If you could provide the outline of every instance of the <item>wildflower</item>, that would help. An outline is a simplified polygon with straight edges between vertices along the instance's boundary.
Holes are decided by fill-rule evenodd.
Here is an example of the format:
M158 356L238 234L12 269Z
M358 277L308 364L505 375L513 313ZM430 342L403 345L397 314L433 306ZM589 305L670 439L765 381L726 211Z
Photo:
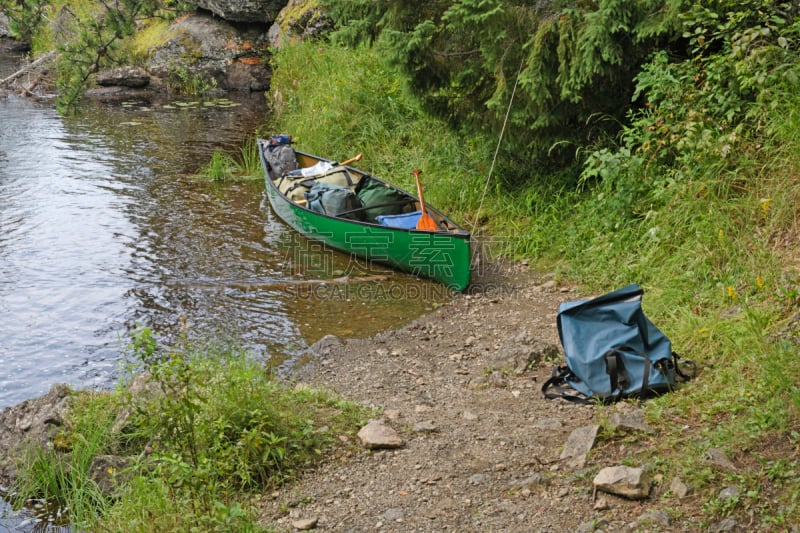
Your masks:
M772 198L761 198L760 203L761 213L762 217L766 217L769 211L772 200Z
M729 285L726 289L727 291L728 297L733 300L738 300L738 295L733 287Z

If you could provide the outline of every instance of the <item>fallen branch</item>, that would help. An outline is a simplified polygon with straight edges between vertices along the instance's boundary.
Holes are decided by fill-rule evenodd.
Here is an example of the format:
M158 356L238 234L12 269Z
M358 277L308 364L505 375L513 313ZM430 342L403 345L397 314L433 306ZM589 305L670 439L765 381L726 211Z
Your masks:
M56 51L50 51L11 75L1 80L0 81L0 87L7 86L12 82L21 76L33 70L43 63L44 63L52 59L56 56Z
M37 86L43 77L43 74L39 73L33 81L26 87L19 84L15 84L15 86L18 90L20 92L26 96L33 98L37 98L37 95L33 93L33 89Z

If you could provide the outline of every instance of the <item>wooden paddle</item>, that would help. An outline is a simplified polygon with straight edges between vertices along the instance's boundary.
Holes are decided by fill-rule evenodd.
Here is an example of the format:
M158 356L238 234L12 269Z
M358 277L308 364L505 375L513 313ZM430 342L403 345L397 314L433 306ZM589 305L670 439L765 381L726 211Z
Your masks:
M421 216L416 225L416 229L431 231L438 231L439 227L435 220L426 212L423 196L423 192L419 176L422 170L415 170L411 172L415 176L421 212Z
M361 160L363 155L364 154L360 153L358 155L354 157L338 164L342 166L346 166L350 164Z

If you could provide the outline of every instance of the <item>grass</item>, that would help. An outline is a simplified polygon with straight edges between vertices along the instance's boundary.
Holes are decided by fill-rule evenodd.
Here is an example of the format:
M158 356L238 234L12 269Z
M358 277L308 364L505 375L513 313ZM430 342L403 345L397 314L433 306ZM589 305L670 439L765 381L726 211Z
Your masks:
M263 180L263 174L255 138L251 136L245 142L236 157L219 149L215 150L209 162L199 170L197 177L214 182L222 182L240 179L249 180Z
M71 417L68 429L55 441L57 448L37 448L30 450L24 466L25 475L20 478L14 491L15 502L19 505L32 498L45 499L49 505L68 511L71 527L81 528L95 521L95 512L106 504L106 497L91 475L93 459L104 452L109 443L109 434L115 415L113 400L107 396L89 392L75 397L75 416ZM69 449L69 455L62 454L65 449Z
M131 531L260 531L254 510L248 506L255 496L290 480L340 444L339 435L353 435L367 415L364 409L317 390L281 384L234 345L217 342L193 343L184 340L171 347L160 347L149 329L138 330L132 346L133 356L149 369L149 392L132 396L125 387L109 393L79 392L69 418L71 422L56 439L59 449L34 449L15 488L19 503L31 498L44 498L66 509L70 525L84 530ZM123 480L112 495L97 488L102 481L92 467L94 459L103 456L123 457L128 466L124 469L106 468L112 479ZM118 419L118 414L126 412L129 417Z
M596 160L613 168L613 178L586 177L577 188L565 186L558 176L538 176L533 168L529 183L511 188L500 175L491 177L484 204L480 205L497 133L457 131L424 113L402 84L402 76L386 64L379 49L348 49L314 43L283 47L277 55L272 87L275 112L273 132L292 133L301 149L339 159L364 151L362 166L407 188L411 182L404 169L422 168L429 188L425 197L512 256L554 265L559 278L589 293L609 291L635 281L646 288L645 309L658 326L669 335L677 352L699 364L699 376L676 392L648 402L647 413L659 436L648 441L646 459L633 454L626 461L652 463L668 482L678 474L694 489L692 500L702 523L711 524L725 516L755 514L760 528L781 528L800 521L800 477L790 475L800 462L800 363L797 355L800 278L796 248L800 235L798 216L800 161L800 98L792 86L772 88L772 101L750 103L735 136L719 127L696 136L704 141L693 146L693 136L680 139L680 150L665 158L647 151L657 144L673 150L671 137L660 143L647 121L660 119L642 115L621 143L630 142L628 150L596 152ZM711 447L722 448L742 468L733 475L716 472L702 458ZM721 502L716 493L727 483L742 488L738 499ZM682 123L676 122L670 131L681 131Z

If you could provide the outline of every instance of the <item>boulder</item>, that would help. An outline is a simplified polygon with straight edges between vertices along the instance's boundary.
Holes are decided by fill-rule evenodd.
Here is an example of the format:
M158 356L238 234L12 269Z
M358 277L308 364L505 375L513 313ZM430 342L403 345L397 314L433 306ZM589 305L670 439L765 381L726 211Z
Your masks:
M269 24L273 22L281 9L285 6L286 0L194 0L188 3L211 12L217 16L229 21L240 22L265 23Z
M262 91L269 87L270 73L267 63L268 47L265 34L260 28L253 26L239 28L228 22L217 19L210 15L198 13L179 19L170 26L161 43L151 49L147 69L151 75L178 84L187 82L191 78L225 90Z
M143 88L150 84L150 77L148 73L140 68L131 66L114 68L98 72L96 76L96 83L101 86L119 86L133 88Z

